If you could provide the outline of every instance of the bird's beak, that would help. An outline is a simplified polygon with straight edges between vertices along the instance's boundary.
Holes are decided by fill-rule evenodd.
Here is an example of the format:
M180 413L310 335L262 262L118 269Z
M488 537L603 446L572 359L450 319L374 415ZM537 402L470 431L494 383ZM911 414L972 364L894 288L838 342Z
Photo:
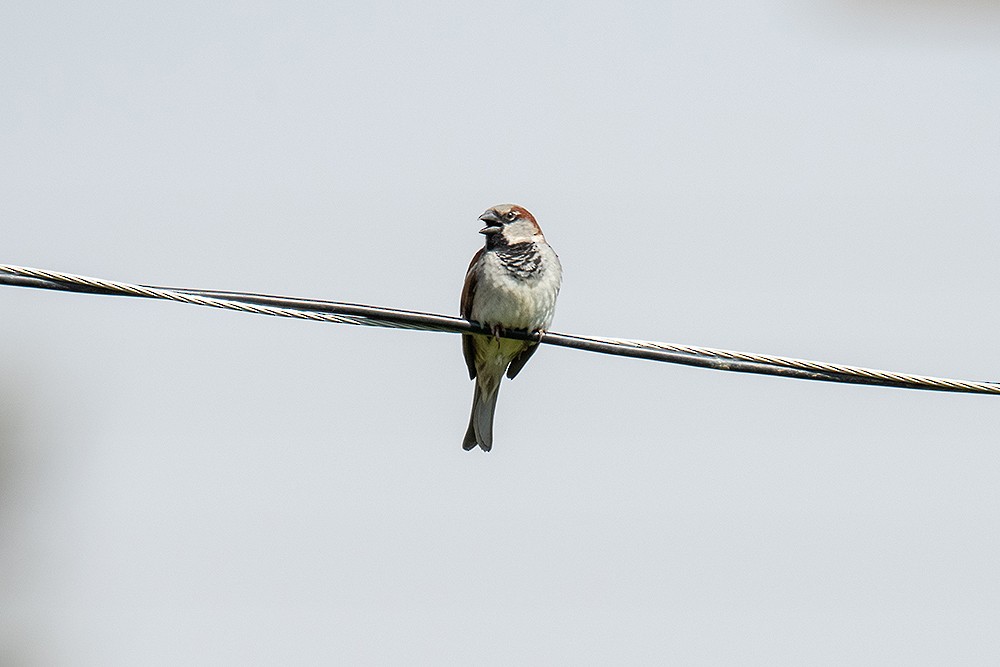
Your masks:
M502 224L502 220L495 210L489 209L479 217L479 220L485 222L487 226L480 230L480 234L491 234L500 231Z

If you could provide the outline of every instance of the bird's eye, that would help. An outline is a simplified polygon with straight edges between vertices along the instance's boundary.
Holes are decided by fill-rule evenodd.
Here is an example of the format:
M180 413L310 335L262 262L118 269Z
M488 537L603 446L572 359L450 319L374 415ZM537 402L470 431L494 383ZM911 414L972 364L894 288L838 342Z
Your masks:
M517 217L517 213L514 211L509 211L506 215L507 219L512 220L513 220Z

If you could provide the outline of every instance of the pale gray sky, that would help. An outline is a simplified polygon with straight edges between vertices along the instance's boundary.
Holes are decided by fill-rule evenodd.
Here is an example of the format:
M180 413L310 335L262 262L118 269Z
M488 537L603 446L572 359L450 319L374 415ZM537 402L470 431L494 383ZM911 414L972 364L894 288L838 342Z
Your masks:
M461 451L472 392L456 336L309 324L152 302L0 287L0 663L33 665L430 663L435 664L995 664L1000 658L999 399L824 384L713 372L544 347L501 392L493 453ZM251 3L43 3L12 0L0 7L0 261L138 282L268 292L454 313L467 262L480 243L477 216L491 204L514 200L535 213L566 269L555 330L699 344L971 379L999 379L996 251L1000 227L1000 11L990 3L822 2L700 3Z

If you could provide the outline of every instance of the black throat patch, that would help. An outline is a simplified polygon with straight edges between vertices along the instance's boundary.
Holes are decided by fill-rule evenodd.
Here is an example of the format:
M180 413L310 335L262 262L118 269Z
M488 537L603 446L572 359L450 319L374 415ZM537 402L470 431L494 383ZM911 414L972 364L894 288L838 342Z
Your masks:
M504 268L513 276L521 279L525 279L538 274L541 263L541 256L537 244L531 241L500 245L495 250L497 256Z

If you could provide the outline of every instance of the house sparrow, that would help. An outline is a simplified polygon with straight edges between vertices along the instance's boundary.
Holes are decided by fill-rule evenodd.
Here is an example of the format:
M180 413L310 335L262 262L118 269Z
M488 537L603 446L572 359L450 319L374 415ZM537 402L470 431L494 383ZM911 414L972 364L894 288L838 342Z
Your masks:
M470 420L463 444L465 451L478 446L485 451L491 450L493 420L500 383L505 370L508 378L514 378L538 347L538 343L501 338L496 335L506 330L544 331L551 323L561 282L562 270L557 255L547 243L534 217L521 206L506 204L492 207L478 218L487 224L480 232L485 235L485 246L475 254L468 269L461 297L461 316L493 331L494 335L462 334L463 351L471 379L476 380Z

